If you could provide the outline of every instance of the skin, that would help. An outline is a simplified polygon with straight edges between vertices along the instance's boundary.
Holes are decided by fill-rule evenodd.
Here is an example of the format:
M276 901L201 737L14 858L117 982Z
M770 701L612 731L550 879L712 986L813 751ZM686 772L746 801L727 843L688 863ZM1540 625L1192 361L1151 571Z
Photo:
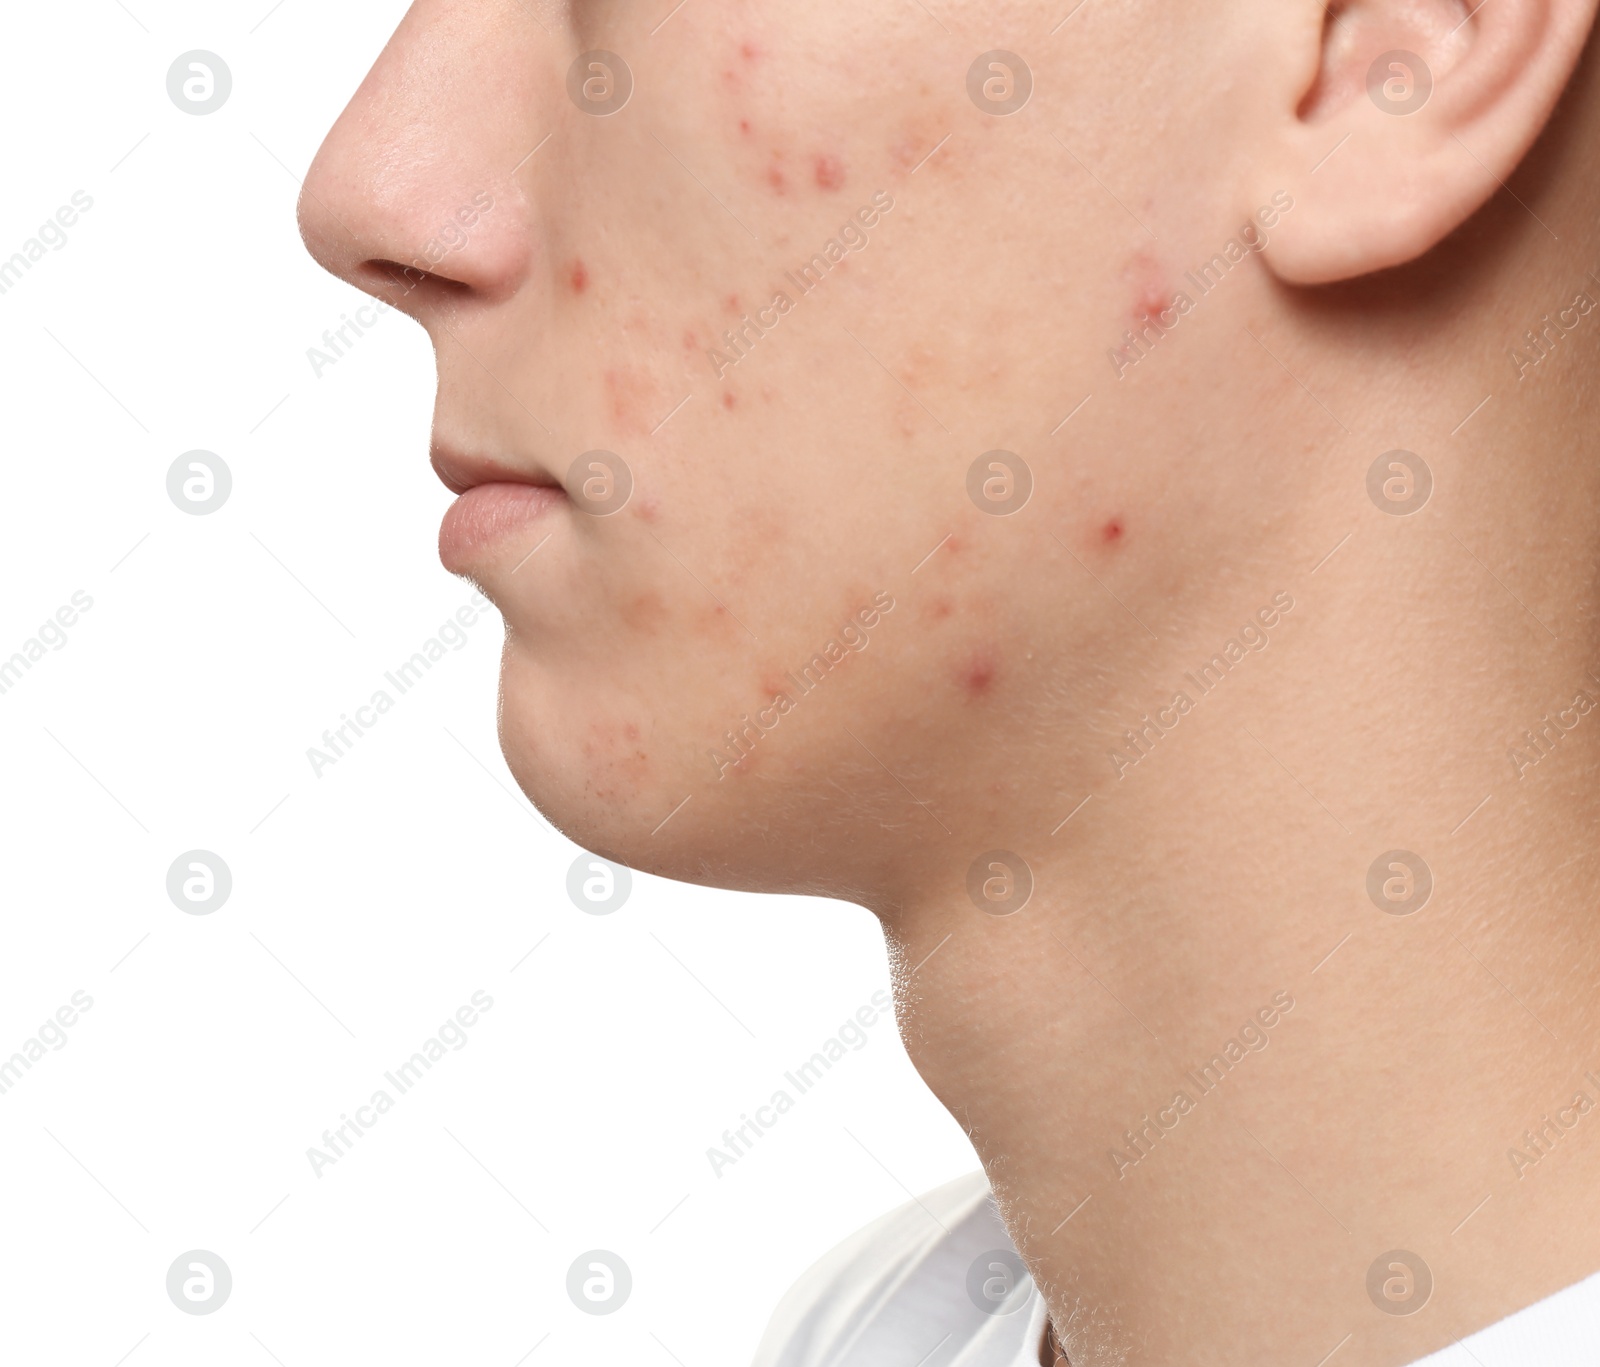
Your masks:
M856 900L884 923L904 1041L929 1086L969 1131L1074 1363L1410 1362L1600 1268L1600 1111L1575 1120L1534 1164L1523 1136L1583 1092L1600 1105L1593 824L1600 818L1600 712L1579 720L1534 763L1521 734L1599 683L1595 630L1600 468L1590 411L1600 314L1572 314L1536 367L1512 351L1584 290L1599 303L1600 106L1590 0L1503 0L1474 14L1452 0L1289 3L1043 5L776 6L696 0L667 17L620 4L426 0L412 9L317 156L300 207L307 244L325 267L416 316L437 348L439 457L575 490L574 457L600 447L625 458L635 489L621 512L594 518L567 499L460 564L505 614L501 744L523 790L576 841L613 859L686 881ZM1241 262L1129 365L1109 355L1278 194L1293 202ZM1365 96L1374 53L1420 52L1438 84L1418 114L1386 115ZM1024 53L1035 89L1021 112L996 117L969 98L964 73L987 50ZM621 112L598 118L567 97L568 65L594 48L624 55L635 89ZM1380 1315L1366 1292L1368 1267L1396 1247L1426 1260L1435 1288L1418 1314ZM1392 916L1366 895L1368 867L1391 848L1423 854L1435 888L1422 910ZM1422 455L1434 489L1421 511L1394 517L1367 494L1368 467L1396 447ZM1020 512L996 517L967 495L968 467L996 448L1022 456L1034 487ZM994 916L967 894L969 868L993 849L1020 855L1034 884L1023 910ZM807 295L786 279L876 195L893 203ZM1280 993L1294 999L1214 1092L1188 1076ZM808 694L786 680L881 594L894 603ZM1279 596L1292 601L1209 692L1185 679ZM727 365L707 353L782 289L793 304ZM1124 1136L1188 1089L1194 1108L1140 1150ZM725 737L784 692L793 705L737 749ZM485 190L494 202L447 252L440 228ZM1124 738L1183 691L1193 706L1136 747Z

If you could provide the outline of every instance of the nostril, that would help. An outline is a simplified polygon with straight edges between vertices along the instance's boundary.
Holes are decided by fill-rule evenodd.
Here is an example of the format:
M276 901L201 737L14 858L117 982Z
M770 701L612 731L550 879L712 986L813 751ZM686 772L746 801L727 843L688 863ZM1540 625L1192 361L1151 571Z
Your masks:
M471 293L471 286L453 278L389 259L377 258L362 262L355 270L359 278L356 283L374 293L384 293L397 289L405 296L420 290L425 291L425 296L437 297Z

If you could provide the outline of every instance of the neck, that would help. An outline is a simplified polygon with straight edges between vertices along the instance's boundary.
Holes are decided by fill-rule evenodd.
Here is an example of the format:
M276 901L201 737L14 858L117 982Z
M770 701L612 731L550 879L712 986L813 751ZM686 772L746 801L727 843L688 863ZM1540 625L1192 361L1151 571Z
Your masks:
M1504 445L1487 439L1454 460L1428 508L1402 519L1330 497L1324 514L1251 561L1285 566L1192 615L1069 727L1069 741L1017 755L1014 807L983 814L984 830L883 916L901 971L902 1027L916 1066L973 1140L1074 1362L1235 1363L1242 1343L1254 1359L1316 1363L1340 1344L1340 1364L1409 1362L1600 1268L1600 1049L1597 1045L1594 824L1600 819L1600 660L1590 628L1600 496L1588 451L1515 498ZM983 915L965 892L967 849L1014 848L1032 871L1032 899L1012 915ZM1435 1280L1426 1315L1379 1314L1367 1294L1368 1267L1397 1247L1421 1255ZM1262 647L1225 649L1259 607L1279 606Z

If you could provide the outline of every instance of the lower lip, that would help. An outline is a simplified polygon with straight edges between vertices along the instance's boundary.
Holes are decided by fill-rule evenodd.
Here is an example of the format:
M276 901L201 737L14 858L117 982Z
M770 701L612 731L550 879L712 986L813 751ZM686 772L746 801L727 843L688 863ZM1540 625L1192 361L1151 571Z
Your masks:
M514 539L567 497L561 488L495 481L474 487L461 494L445 513L439 532L439 556L446 570L459 574L482 566L488 556L514 548ZM519 553L524 555L532 547L523 547Z

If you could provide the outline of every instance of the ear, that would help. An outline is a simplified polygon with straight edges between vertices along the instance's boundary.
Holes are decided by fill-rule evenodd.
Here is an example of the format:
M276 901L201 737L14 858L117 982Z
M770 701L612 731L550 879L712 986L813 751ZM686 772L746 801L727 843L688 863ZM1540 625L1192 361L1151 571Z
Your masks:
M1268 2L1281 8L1271 21L1293 55L1254 165L1256 204L1287 190L1295 203L1279 222L1264 260L1284 282L1309 285L1346 279L1409 261L1430 249L1473 214L1504 182L1544 127L1583 50L1598 0L1334 0L1325 13L1319 4Z

